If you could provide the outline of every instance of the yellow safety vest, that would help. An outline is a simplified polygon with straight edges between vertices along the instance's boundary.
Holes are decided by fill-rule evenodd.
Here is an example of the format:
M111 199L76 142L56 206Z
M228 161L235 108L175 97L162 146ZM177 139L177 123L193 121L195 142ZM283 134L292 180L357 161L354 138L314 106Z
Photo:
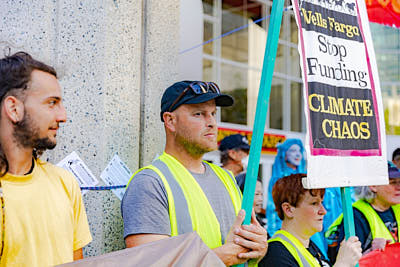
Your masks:
M281 242L296 260L300 267L320 267L319 262L314 257L304 246L298 239L288 232L284 230L278 230L271 239L268 240L268 243L275 242Z
M382 220L376 212L369 203L364 200L358 200L353 204L353 208L357 209L364 215L367 220L371 230L372 239L379 238L384 238L388 240L392 240L391 244L395 242L395 240ZM324 235L328 238L333 232L336 232L343 219L343 214L341 214L332 224ZM391 207L398 225L400 221L400 203ZM400 240L400 231L398 231L398 240Z
M160 168L156 167L154 163L139 170L133 175L127 185L138 172L144 169L151 169L160 177L163 182L167 195L169 206L169 213L171 229L171 236L179 235L176 205L181 203L175 203L178 193L183 193L184 199L178 197L179 201L187 202L187 210L189 214L188 220L191 220L192 231L196 231L206 245L212 249L222 245L221 239L220 224L206 196L200 186L195 179L185 167L177 160L172 156L164 152L156 161L159 160L167 166L171 175L161 172ZM238 189L234 181L234 176L230 176L227 171L216 165L203 161L209 165L224 185L231 198L236 215L237 215L241 207L241 193ZM178 187L172 188L177 182Z

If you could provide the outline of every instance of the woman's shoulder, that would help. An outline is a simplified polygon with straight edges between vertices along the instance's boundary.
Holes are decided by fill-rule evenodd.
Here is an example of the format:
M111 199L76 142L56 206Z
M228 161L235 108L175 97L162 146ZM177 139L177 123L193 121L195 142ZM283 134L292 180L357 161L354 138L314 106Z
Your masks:
M258 265L258 266L262 267L271 266L294 267L299 266L296 260L295 259L282 243L278 241L272 241L274 242L270 242L268 246L268 250L266 255L261 261Z

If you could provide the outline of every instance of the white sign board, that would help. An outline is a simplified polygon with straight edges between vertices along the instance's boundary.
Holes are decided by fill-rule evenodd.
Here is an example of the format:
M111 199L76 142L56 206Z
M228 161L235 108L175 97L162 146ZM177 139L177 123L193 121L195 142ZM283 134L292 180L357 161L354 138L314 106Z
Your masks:
M378 74L365 4L365 0L293 0L294 11L299 31L299 46L300 62L304 87L304 99L307 125L306 148L308 163L307 173L308 177L303 181L305 188L339 187L384 184L388 183L384 118Z

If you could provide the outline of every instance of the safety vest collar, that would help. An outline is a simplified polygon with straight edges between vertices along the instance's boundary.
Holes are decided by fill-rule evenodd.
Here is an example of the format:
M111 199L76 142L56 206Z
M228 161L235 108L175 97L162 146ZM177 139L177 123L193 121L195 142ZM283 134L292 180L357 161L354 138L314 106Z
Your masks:
M281 242L296 260L300 267L320 267L320 265L316 259L313 256L304 246L297 238L290 233L284 230L278 230L274 235L268 242Z

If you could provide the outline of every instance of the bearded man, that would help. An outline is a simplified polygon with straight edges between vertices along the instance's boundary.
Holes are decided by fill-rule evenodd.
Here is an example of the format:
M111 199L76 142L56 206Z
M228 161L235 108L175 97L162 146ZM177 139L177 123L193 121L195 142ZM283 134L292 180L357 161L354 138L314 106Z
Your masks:
M211 82L189 81L182 81L174 84L165 90L161 102L161 119L164 124L166 136L166 144L164 153L149 166L144 167L134 174L132 178L122 201L122 213L124 221L124 236L127 247L131 247L185 233L195 231L200 235L205 244L209 246L226 265L240 264L252 259L250 265L255 265L259 259L265 255L267 248L267 238L266 231L258 224L253 212L252 225L241 225L245 217L244 211L240 210L241 202L241 194L235 182L235 177L225 170L213 164L202 161L202 156L206 153L217 149L217 141L216 106L229 106L233 104L233 98L221 93L217 85Z
M19 52L13 55L0 59L0 194L2 207L0 211L0 227L1 235L0 266L52 266L82 258L82 248L92 240L78 184L72 174L38 158L45 149L53 149L56 145L56 136L60 123L66 122L66 111L62 102L61 90L55 69L35 59L25 52Z

